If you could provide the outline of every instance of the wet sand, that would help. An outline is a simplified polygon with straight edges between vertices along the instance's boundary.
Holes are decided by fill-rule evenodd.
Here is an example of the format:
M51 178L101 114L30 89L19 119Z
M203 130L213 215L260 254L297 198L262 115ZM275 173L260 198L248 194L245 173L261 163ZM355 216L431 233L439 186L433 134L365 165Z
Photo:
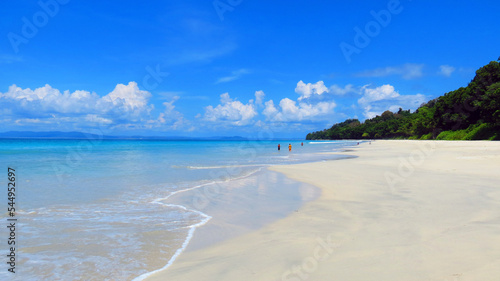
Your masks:
M360 156L350 159L273 167L269 169L282 173L291 179L316 186L321 189L321 194L317 199L307 202L285 217L268 223L257 223L259 228L248 227L216 241L207 234L209 223L194 234L192 243L167 270L153 275L146 280L441 280L497 280L500 272L500 142L375 141L371 145L365 143L343 154ZM218 220L214 227L221 233L239 228L237 221L231 216L244 217L246 212L238 209L238 192L229 192L221 204L206 212ZM258 211L264 215L270 207L267 203ZM232 202L233 210L226 207L223 202ZM283 203L279 199L274 199L276 207Z

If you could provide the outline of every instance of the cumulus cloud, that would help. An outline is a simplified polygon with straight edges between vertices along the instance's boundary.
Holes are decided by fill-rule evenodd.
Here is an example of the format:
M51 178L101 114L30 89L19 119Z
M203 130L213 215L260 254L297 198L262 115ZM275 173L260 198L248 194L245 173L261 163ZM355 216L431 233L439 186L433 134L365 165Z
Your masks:
M279 103L279 108L277 108L272 100L265 102L265 108L262 113L266 116L266 120L274 122L294 122L301 121L305 120L312 121L321 117L325 117L332 113L336 105L334 101L328 102L321 102L313 104L304 102L297 102L292 100L288 98L283 98Z
M72 93L65 91L62 93L57 89L53 88L49 85L32 90L29 88L23 89L14 85L10 86L7 92L0 96L3 102L9 102L13 104L17 110L37 114L62 113L71 113L75 114L82 113L97 113L104 114L112 111L116 111L122 114L138 116L151 110L152 106L148 105L148 101L151 96L149 92L140 90L135 82L130 82L128 85L118 84L112 92L102 98L95 93L79 90Z
M362 87L363 97L358 100L358 103L363 104L369 103L375 101L399 97L399 93L395 91L394 87L390 85L385 85L375 88L370 88L367 86Z
M13 114L19 113L24 114L40 115L40 117L49 116L54 113L76 113L93 111L99 98L97 94L84 91L76 91L72 93L68 91L61 93L58 89L54 89L49 85L33 90L29 88L23 89L14 85L9 87L7 92L0 95L1 102L10 106Z
M256 118L259 114L257 108L264 117L265 115L265 121L276 123L290 123L302 121L309 121L326 120L333 113L333 109L337 106L334 101L311 101L304 99L293 100L289 98L282 98L277 105L273 100L264 101L265 95L263 91L255 91L255 99L250 99L246 104L234 99L227 93L220 95L220 104L213 106L212 105L205 107L205 112L202 119L207 122L238 126L252 125L259 126L263 126L263 121ZM322 91L321 83L312 84L308 85L302 82L305 87L301 88L301 82L299 82L299 93L311 93L317 94ZM318 90L307 91L307 86Z
M422 94L410 95L400 95L393 86L387 84L379 87L371 88L367 86L362 87L362 97L358 100L358 104L363 108L365 117L369 119L381 114L383 111L388 110L395 112L400 108L407 109L417 109L422 103L426 101L426 97Z
M450 77L452 74L456 69L455 67L447 65L441 65L440 67L440 71L437 73L446 77Z
M295 91L296 93L300 94L300 96L298 100L306 99L312 96L313 95L321 95L326 92L328 92L328 88L325 86L323 81L319 81L314 84L309 83L305 84L301 79L297 84Z
M423 76L423 72L424 64L414 64L409 63L399 66L393 66L364 71L356 74L356 76L363 77L383 77L395 75L399 75L404 79L414 79Z
M139 121L147 118L154 106L148 104L151 95L148 91L140 90L138 87L136 82L129 82L129 85L118 84L113 91L99 100L96 108L100 109L102 113L108 113L112 112L122 117L120 118L128 119L134 121Z
M264 97L265 97L265 93L264 92L260 90L261 91L256 91L255 94L255 104L258 105L262 105Z
M277 108L275 106L273 100L270 100L265 102L265 107L262 113L267 117L267 121L268 120L274 119L274 118L279 112Z
M220 104L214 107L210 105L205 108L204 120L212 122L218 122L229 123L233 125L240 126L246 125L250 123L254 117L258 114L255 108L254 101L252 100L245 104L237 100L233 100L228 93L223 93L225 94L220 95Z
M297 83L295 90L295 92L301 96L297 99L300 101L308 99L313 100L323 100L332 99L331 95L341 96L350 93L356 93L357 89L353 85L349 84L343 87L337 85L333 85L329 87L326 87L323 81L319 81L315 83L304 83L302 80Z
M15 85L10 86L7 92L0 94L0 106L9 110L3 110L2 115L16 121L19 125L36 123L45 124L52 124L60 129L69 128L77 128L100 125L117 127L125 125L129 127L136 125L142 127L151 122L151 112L155 107L149 103L152 94L147 91L140 90L136 82L130 82L126 85L118 83L113 91L102 97L93 92L78 90L71 93L67 91L62 92L48 85L33 90L29 88L23 89ZM173 100L165 106L172 106ZM171 109L170 113L175 114ZM175 112L176 117L180 116Z
M265 101L262 113L265 117L266 121L275 122L295 122L304 121L313 122L328 119L333 114L336 104L331 95L343 95L350 92L355 92L354 86L348 85L342 88L341 86L334 85L329 88L325 85L323 81L319 81L315 83L304 83L301 79L297 84L295 91L299 96L296 101L289 98L281 99L277 105L273 100Z
M144 91L139 89L136 82L129 82L129 85L118 84L112 92L102 98L103 101L108 101L115 105L124 106L126 109L131 111L147 107L148 101L151 95L148 91Z
M184 118L182 114L176 110L174 104L179 98L179 96L174 96L171 101L162 103L165 108L164 111L159 114L158 120L151 120L147 122L156 128L161 127L168 129L172 129L175 130L184 127L190 126L190 122Z

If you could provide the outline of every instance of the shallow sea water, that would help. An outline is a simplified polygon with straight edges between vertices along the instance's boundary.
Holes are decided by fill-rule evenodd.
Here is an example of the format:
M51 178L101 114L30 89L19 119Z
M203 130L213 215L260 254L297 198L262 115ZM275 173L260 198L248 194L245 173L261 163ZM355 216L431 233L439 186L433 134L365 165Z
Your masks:
M0 140L0 159L4 169L11 167L16 170L16 201L17 217L16 239L17 253L16 276L18 280L130 280L165 267L175 259L187 245L194 233L199 231L198 235L215 235L218 223L217 204L223 204L234 212L234 216L227 219L229 224L244 217L248 222L228 235L238 235L290 213L306 200L314 197L299 185L264 169L268 166L326 160L336 157L317 153L337 151L357 143L351 142L306 142L301 146L300 141L170 141L129 140ZM266 206L277 200L283 202L270 213ZM12 274L4 270L0 272L0 279L8 281ZM6 174L0 178L1 186L7 186ZM236 193L247 200L233 202ZM211 219L213 223L204 230L200 227ZM0 232L1 237L7 237L7 231L4 227ZM291 153L286 149L289 142L294 146ZM2 213L0 219L6 221L8 213ZM277 151L277 143L282 145L282 151ZM254 219L247 214L255 212ZM3 201L6 207L6 195Z

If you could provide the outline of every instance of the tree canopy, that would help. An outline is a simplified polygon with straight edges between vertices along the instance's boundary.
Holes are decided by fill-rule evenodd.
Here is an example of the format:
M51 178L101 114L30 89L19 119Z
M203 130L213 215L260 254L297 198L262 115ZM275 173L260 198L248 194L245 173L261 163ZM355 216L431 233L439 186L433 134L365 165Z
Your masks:
M474 78L467 86L447 93L422 105L413 113L408 110L400 109L396 114L388 110L380 115L367 120L363 123L356 119L349 119L343 122L335 124L331 128L311 133L306 136L307 140L328 139L425 139L483 139L496 140L500 139L500 57L498 61L493 61L477 70Z

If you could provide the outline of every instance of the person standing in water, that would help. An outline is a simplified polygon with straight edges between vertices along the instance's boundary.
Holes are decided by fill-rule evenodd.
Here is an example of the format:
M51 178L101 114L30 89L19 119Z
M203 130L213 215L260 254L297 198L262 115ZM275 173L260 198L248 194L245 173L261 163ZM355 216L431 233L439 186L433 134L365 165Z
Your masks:
M292 149L292 145L290 143L289 145L289 151L293 150Z
M278 151L280 151L280 144L278 144Z

